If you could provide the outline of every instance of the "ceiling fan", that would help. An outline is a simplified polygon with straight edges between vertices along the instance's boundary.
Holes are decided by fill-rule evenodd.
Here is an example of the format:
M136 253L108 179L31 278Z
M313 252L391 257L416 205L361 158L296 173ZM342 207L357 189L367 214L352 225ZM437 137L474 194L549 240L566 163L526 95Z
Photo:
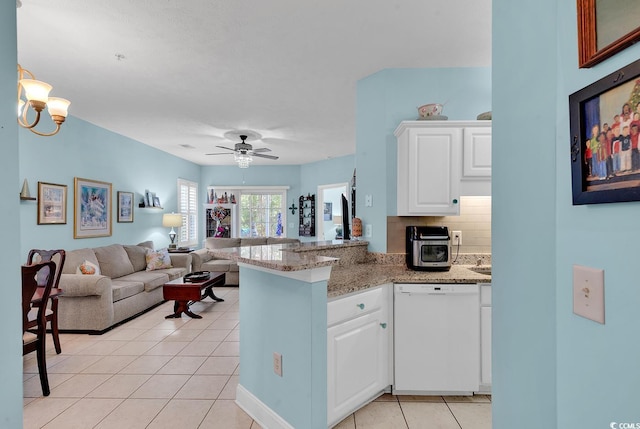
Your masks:
M239 155L246 156L252 156L276 160L280 158L277 156L264 154L264 152L269 152L272 150L268 148L259 148L253 149L252 145L245 141L249 136L242 134L244 135L239 135L241 141L240 143L236 143L233 149L228 147L217 145L215 146L232 152L227 152L209 153L205 155L227 155L233 153L237 156Z

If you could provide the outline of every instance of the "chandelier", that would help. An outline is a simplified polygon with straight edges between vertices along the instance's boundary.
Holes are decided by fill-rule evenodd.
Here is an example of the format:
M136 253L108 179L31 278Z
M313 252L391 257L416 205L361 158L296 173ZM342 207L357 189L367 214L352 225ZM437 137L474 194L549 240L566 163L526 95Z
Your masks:
M29 71L23 68L18 63L18 121L19 125L30 130L34 133L41 136L52 136L58 133L60 126L65 120L68 113L69 101L65 99L56 97L49 97L52 86L44 82L36 80L34 75ZM46 106L50 116L56 127L54 131L47 133L40 132L34 129L39 124L41 112ZM28 118L29 114L29 107L35 112L35 119L30 123Z
M234 156L235 161L238 163L239 168L247 168L249 167L249 163L253 161L253 158L249 155L245 153L235 153Z

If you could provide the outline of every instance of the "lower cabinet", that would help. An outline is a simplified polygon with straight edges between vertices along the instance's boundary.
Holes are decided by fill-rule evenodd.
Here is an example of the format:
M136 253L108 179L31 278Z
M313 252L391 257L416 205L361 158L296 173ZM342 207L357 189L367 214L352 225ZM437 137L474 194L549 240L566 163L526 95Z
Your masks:
M490 392L491 388L492 378L491 374L492 368L491 360L492 334L492 318L491 295L491 284L483 284L481 288L480 326L481 353L480 378L480 392Z
M328 383L327 387L328 399L328 423L331 428L345 417L382 393L391 383L390 359L391 353L392 319L390 311L392 286L388 284L328 302L327 363Z

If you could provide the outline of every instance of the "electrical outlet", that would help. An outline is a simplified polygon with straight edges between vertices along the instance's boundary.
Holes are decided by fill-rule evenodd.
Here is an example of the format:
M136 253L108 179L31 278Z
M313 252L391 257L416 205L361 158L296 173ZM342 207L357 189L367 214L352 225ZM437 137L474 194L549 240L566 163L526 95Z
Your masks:
M461 245L462 243L462 235L461 231L452 231L452 242L454 246Z
M573 312L578 315L602 324L606 323L605 322L604 293L604 270L575 265L573 267Z
M366 195L365 198L365 206L368 207L372 207L372 195Z
M365 227L365 237L372 237L372 225L370 224L366 224Z
M283 376L282 373L282 356L280 353L274 352L273 355L273 369L275 374L281 377Z

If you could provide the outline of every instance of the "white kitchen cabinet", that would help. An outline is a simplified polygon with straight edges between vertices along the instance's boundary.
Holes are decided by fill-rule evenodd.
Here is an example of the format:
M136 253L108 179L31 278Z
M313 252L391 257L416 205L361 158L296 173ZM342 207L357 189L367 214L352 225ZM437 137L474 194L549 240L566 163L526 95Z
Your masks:
M491 157L491 121L403 121L395 131L398 146L397 173L397 215L402 216L427 216L458 215L460 211L460 195L490 195Z
M480 392L491 392L491 374L492 368L491 364L492 330L491 284L483 284L481 287L480 318L481 362L480 371Z
M331 427L356 410L382 393L391 383L391 320L391 285L387 284L348 296L339 298L328 303L327 364L328 423Z

